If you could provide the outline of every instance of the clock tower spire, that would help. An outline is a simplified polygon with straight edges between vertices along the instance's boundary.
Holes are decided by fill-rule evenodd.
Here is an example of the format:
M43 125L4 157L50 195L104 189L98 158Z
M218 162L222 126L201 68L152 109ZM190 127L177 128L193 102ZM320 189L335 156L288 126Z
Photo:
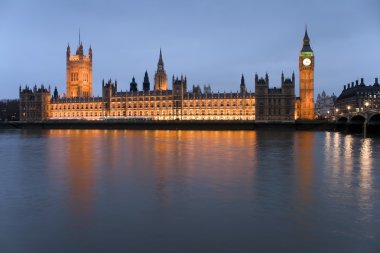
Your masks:
M300 81L299 79L300 99L300 119L309 120L314 119L314 54L312 49L311 49L309 36L306 27L305 34L303 40L303 46L300 52L299 57L299 75Z

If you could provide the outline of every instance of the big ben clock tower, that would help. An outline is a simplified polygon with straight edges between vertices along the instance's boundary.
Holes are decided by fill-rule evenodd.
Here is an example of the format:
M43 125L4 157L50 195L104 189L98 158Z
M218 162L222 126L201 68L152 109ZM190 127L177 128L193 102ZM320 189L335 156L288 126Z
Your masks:
M300 94L300 119L309 120L314 119L314 55L312 50L310 46L310 41L306 28L303 42L303 46L299 56L299 74L300 82L299 80Z

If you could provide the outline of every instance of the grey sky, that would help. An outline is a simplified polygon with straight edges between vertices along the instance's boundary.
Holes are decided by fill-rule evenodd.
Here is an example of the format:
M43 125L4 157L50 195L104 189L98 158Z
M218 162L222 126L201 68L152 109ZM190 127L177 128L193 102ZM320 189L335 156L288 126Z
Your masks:
M73 52L78 44L78 30L80 26L82 39L86 52L91 43L93 50L93 95L101 95L101 79L117 79L121 89L127 89L134 75L141 90L144 71L148 70L152 88L160 47L162 48L166 70L170 80L172 75L187 75L189 84L210 84L214 91L238 91L241 74L244 73L249 91L254 89L254 74L265 75L266 70L269 74L271 85L279 85L281 72L290 77L294 69L297 80L296 92L298 96L298 55L301 48L305 25L308 24L308 30L316 60L315 75L315 89L317 94L323 90L339 94L344 84L364 76L367 84L372 84L375 77L380 77L380 1L374 0L326 1L286 1L212 0L174 1L165 0L117 1L112 0L104 1L32 1L0 0L0 7L0 77L0 98L18 98L18 85L44 84L58 87L60 93L65 91L66 68L65 63L66 46L69 41Z

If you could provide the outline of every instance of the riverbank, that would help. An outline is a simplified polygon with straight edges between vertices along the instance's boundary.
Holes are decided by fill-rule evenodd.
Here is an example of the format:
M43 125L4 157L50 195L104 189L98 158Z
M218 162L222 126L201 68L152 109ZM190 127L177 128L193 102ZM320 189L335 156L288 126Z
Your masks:
M144 130L245 130L268 129L312 130L315 131L335 131L335 123L326 121L297 121L294 123L284 123L280 122L266 123L258 123L254 121L140 121L120 121L116 120L112 121L87 121L79 120L77 121L52 121L30 122L22 122L18 121L12 122L4 122L0 123L0 129L121 129Z

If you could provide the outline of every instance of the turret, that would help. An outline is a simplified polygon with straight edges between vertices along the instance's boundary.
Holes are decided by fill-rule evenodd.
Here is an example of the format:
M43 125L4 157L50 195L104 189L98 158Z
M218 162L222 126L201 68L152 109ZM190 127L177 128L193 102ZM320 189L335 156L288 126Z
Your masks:
M135 76L134 78L133 76L132 81L130 84L130 92L137 92L138 91L137 86L137 84L135 80Z
M58 92L57 87L55 87L53 95L53 97L56 101L59 97L59 96Z
M242 74L240 86L240 93L245 93L246 91L246 87L245 82L244 75Z
M284 73L282 71L281 78L281 82L283 85L284 81Z
M150 83L148 73L146 70L144 77L143 86L143 91L145 92L149 92L150 88Z
M76 55L83 56L84 54L83 50L83 46L82 41L77 49L76 54Z
M92 51L91 44L88 51L88 53L89 57L92 62L92 58L93 52Z
M375 81L374 86L379 86L378 79L379 78L375 78Z
M187 89L187 85L186 76L184 79L182 75L180 80L178 77L175 80L173 75L173 94L177 96L179 95L183 96L186 93Z
M70 47L69 43L68 42L66 57L67 57L67 62L69 59L71 54Z

